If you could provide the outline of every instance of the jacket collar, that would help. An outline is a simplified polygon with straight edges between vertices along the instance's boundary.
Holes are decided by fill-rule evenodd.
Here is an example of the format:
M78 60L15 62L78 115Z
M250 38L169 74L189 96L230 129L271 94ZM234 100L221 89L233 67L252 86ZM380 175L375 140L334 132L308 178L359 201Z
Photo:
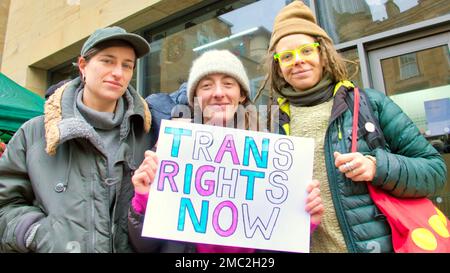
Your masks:
M350 91L352 91L355 86L352 82L347 80L343 80L336 83L333 89L333 96L334 98L332 110L329 123L330 123L348 109L347 105L344 100ZM279 116L278 118L272 119L273 127L283 131L282 133L286 135L290 135L290 122L291 118L290 109L290 103L288 99L283 97L279 97L275 99L275 101L279 107L280 111L278 112Z

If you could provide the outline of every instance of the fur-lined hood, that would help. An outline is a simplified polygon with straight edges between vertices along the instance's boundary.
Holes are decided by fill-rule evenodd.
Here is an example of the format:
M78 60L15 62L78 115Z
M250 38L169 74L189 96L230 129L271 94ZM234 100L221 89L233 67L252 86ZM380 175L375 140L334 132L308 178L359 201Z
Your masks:
M50 155L55 155L58 145L70 139L77 138L88 138L100 151L104 150L102 142L96 133L94 128L83 120L77 117L74 113L75 101L81 82L79 77L58 88L52 96L46 101L44 109L45 119L45 124L46 152ZM124 97L128 104L124 117L124 121L121 125L120 132L120 137L124 138L128 132L130 127L129 120L132 115L137 115L141 117L143 122L142 126L147 134L150 130L151 122L151 115L147 104L143 98L129 85Z

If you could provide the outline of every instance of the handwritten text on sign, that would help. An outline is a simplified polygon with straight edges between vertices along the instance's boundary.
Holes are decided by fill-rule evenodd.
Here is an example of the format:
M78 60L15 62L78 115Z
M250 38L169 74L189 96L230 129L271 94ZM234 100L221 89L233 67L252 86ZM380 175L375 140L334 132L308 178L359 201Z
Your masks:
M293 137L257 132L164 120L161 125L157 151L159 162L158 170L151 188L144 224L143 236L190 242L297 252L309 252L309 215L305 211L306 195L306 186L312 179L312 174L314 143L313 139Z

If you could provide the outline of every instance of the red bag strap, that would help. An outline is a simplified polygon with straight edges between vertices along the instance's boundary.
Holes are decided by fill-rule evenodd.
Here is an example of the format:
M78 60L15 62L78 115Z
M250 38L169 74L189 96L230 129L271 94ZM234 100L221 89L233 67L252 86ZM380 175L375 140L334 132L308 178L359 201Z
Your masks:
M353 153L357 152L357 140L359 113L360 104L359 106L360 97L359 90L356 86L354 89L354 99L353 112L352 131L352 135L351 152Z

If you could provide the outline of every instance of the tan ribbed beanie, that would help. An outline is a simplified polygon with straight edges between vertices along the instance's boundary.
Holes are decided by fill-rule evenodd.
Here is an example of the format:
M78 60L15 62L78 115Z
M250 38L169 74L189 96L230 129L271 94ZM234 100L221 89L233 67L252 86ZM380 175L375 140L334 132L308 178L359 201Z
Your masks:
M313 36L320 36L329 40L332 42L331 38L328 35L317 23L315 18L312 12L309 7L305 5L302 1L293 1L292 3L284 7L278 14L275 19L271 38L270 43L269 51L273 50L278 41L285 36L293 34L305 34Z

